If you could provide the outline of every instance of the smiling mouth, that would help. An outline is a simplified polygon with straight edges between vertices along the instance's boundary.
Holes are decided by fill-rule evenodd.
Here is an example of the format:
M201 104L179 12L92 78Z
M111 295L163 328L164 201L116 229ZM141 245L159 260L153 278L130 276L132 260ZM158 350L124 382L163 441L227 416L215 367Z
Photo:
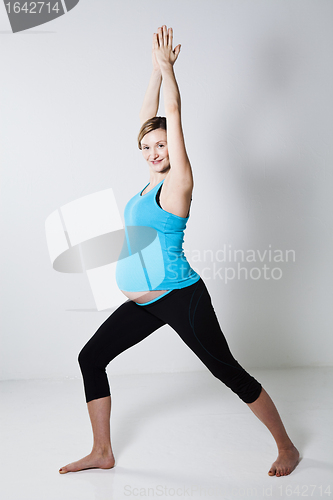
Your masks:
M160 160L156 161L152 161L152 163L158 163L162 161L163 160Z

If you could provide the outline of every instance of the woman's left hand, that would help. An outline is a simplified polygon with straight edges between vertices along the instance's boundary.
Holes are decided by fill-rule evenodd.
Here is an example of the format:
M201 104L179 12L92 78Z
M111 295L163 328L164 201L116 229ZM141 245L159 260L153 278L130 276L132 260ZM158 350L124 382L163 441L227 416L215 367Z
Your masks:
M174 50L172 49L173 33L172 27L167 30L166 24L161 27L157 29L157 33L154 33L153 42L153 51L157 61L160 67L170 64L173 66L179 54L181 45L177 45Z

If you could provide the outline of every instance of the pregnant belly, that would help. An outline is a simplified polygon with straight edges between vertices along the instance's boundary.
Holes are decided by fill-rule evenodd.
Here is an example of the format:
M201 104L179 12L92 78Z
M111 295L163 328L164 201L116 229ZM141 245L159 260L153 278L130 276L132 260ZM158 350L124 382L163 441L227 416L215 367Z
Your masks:
M145 291L133 292L125 291L121 290L123 294L131 300L138 303L145 303L150 301L156 298L164 293L169 290L161 290Z

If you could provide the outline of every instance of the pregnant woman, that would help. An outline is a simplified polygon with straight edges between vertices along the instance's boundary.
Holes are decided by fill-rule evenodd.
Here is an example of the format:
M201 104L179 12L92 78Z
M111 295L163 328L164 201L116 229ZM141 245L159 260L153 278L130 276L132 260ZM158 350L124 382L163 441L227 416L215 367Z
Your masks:
M190 267L182 248L185 227L189 219L193 182L192 171L185 147L181 121L180 95L173 68L180 51L180 45L172 49L173 32L164 25L153 35L153 70L140 114L141 128L138 138L138 145L149 167L149 183L129 201L125 208L126 246L131 257L118 259L116 277L119 288L129 298L112 313L82 349L78 359L82 373L86 400L93 433L93 447L89 455L60 469L60 473L75 472L83 469L98 468L106 469L114 467L115 459L112 451L110 435L111 396L105 367L118 355L144 339L165 324L169 324L206 366L210 372L234 392L268 428L277 444L278 456L267 474L282 476L290 474L298 463L299 453L288 436L274 403L259 382L246 371L232 355L218 322L209 293L201 277ZM159 97L162 80L164 89L165 117L156 117L159 105ZM148 233L140 233L139 228L149 230L158 236L144 250L141 244ZM143 250L135 252L130 250L133 233L137 250Z

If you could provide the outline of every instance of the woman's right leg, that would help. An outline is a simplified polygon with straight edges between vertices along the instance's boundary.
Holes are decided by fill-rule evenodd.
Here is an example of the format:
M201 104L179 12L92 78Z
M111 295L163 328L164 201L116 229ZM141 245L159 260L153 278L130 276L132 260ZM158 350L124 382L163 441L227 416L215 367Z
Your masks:
M92 452L81 460L69 464L59 469L60 473L74 472L79 470L91 468L112 468L115 463L111 445L110 430L111 396L105 367L118 355L141 341L157 329L164 325L164 321L154 316L132 301L128 300L116 309L99 328L93 336L86 344L80 352L78 359L82 374L87 405L93 432L93 445Z
M113 467L115 465L115 461L111 445L110 434L111 397L110 396L90 401L87 405L93 432L93 448L90 454L75 462L68 464L58 471L62 474L69 472L74 472L85 469L96 468L108 469Z

